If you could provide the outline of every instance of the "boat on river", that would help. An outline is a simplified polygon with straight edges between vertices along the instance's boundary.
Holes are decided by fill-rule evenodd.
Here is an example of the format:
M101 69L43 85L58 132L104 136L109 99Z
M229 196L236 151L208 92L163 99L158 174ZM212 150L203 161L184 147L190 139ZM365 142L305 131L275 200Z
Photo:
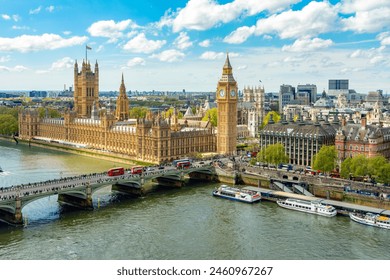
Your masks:
M358 223L366 225L371 226L388 229L390 229L390 218L386 216L383 216L378 214L368 213L364 214L358 213L354 213L350 212L349 215L351 219L352 220Z
M281 207L293 210L319 215L321 216L332 217L337 215L337 211L334 207L329 205L325 205L320 202L320 200L310 201L289 198L285 200L278 200L277 203Z
M261 200L261 194L258 192L250 190L236 188L227 186L228 185L221 185L221 186L217 188L212 192L213 196L216 196L228 199L235 200L248 203L252 203Z

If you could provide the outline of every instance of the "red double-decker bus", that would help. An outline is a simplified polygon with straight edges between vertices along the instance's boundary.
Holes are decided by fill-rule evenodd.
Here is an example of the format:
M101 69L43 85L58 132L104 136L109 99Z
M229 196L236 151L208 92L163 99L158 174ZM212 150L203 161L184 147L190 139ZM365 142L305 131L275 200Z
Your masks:
M177 165L177 169L186 169L190 167L191 165L190 161L180 161L182 162L178 162Z
M119 168L115 168L109 169L107 174L109 175L107 176L116 176L123 175L124 173L124 168L122 167L117 167Z
M131 168L131 174L142 174L143 170L143 167L141 166L135 166Z

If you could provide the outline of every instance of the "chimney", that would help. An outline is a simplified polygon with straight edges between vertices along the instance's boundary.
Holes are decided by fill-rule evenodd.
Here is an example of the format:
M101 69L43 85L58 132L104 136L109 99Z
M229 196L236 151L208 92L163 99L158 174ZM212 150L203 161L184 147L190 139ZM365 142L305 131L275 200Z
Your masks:
M367 122L366 117L362 117L361 120L361 124L362 128L366 128Z
M346 120L345 116L342 116L341 119L341 126L344 127L346 126Z

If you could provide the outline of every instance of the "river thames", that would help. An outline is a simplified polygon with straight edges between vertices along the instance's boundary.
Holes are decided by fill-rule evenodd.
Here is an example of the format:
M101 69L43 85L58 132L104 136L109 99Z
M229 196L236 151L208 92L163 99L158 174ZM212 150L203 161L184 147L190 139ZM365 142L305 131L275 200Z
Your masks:
M102 259L115 260L248 260L340 260L390 260L390 231L361 225L351 221L348 217L340 216L329 218L283 209L271 202L261 202L253 205L216 198L211 195L212 190L220 184L210 183L197 183L178 189L161 189L142 198L130 198L111 192L110 185L93 194L94 210L87 211L64 208L57 203L57 195L35 201L23 208L25 227L13 227L0 222L0 260L98 260ZM4 171L0 176L0 187L8 187L19 184L103 171L122 164L19 144L10 141L0 140L0 165Z

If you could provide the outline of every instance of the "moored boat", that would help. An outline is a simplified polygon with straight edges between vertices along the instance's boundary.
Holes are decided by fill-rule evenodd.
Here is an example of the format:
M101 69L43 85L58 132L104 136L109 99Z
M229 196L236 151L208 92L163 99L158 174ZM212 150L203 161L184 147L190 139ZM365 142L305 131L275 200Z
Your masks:
M229 199L234 200L250 203L256 202L261 200L261 194L258 192L250 190L241 189L230 187L226 185L221 185L220 187L215 189L212 194L216 196Z
M358 223L362 224L381 228L390 229L390 218L388 217L377 214L369 213L364 214L354 213L350 212L349 215L351 219L352 220Z
M294 199L288 198L290 199L282 200L278 200L277 203L281 207L293 210L309 213L328 217L332 217L337 215L337 211L333 206L327 205L322 204L319 200L313 201L308 201L296 199Z

